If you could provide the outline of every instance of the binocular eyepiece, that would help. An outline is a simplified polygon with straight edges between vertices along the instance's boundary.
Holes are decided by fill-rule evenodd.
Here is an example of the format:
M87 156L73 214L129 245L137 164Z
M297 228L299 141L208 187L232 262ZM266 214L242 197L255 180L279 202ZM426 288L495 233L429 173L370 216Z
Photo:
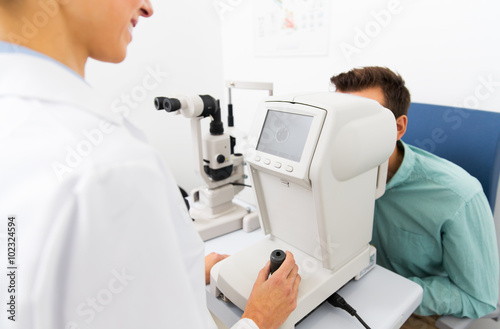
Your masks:
M164 110L168 112L174 112L180 109L181 107L181 103L178 99L174 98L160 97L156 97L154 101L155 108L158 110Z

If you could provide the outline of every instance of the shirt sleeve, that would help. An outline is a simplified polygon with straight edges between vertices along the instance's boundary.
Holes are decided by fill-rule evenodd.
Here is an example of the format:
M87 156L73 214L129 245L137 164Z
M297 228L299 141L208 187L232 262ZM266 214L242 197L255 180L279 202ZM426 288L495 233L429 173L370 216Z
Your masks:
M496 309L499 289L499 268L497 244L494 223L489 205L483 193L478 193L457 212L454 217L444 224L441 231L443 250L443 269L449 276L433 276L421 278L413 277L408 278L424 287L423 300L416 313L422 315L431 315L436 314L475 318L488 314Z
M259 327L255 324L253 320L246 318L242 318L242 319L232 326L231 329L259 329Z

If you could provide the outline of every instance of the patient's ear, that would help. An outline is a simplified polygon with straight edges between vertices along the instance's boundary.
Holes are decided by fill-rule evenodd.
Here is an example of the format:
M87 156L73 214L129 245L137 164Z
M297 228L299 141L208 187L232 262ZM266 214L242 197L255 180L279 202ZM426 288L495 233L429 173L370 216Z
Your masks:
M399 140L402 138L406 131L408 119L406 115L402 115L396 119L397 131L397 140Z

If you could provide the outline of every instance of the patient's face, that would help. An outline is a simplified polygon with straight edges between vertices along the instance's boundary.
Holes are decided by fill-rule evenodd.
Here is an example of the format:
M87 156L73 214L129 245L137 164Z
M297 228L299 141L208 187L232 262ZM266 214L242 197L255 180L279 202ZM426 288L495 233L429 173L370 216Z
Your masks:
M386 106L385 103L385 98L381 87L371 87L370 88L364 89L360 91L348 92L340 92L343 93L350 94L363 97L368 98L375 100L381 104L382 106Z

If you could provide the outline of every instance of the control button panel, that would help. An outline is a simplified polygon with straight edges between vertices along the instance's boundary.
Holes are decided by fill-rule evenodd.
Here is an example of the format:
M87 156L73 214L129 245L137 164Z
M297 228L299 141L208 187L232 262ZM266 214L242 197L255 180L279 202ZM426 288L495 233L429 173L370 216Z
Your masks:
M287 161L282 161L279 159L270 158L262 155L254 155L253 158L254 161L261 164L263 166L270 166L267 168L271 169L289 173L295 172L297 168L294 165Z

